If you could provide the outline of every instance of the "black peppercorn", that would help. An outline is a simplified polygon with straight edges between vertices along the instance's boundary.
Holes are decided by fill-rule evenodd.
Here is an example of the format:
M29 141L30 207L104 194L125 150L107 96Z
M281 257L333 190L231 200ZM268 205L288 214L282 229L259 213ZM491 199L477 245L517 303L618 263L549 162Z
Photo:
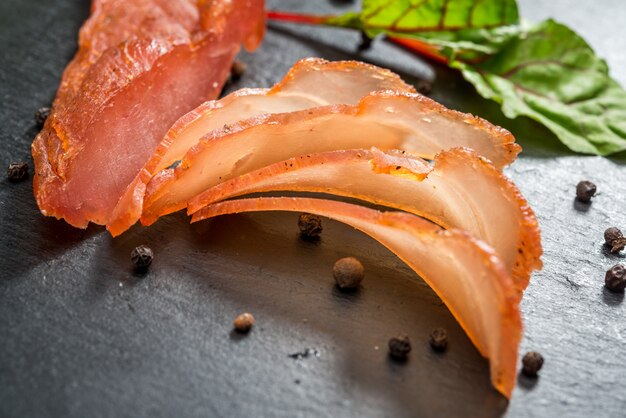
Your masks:
M529 377L536 377L538 372L542 368L544 361L543 357L540 353L532 351L525 354L522 360L522 370L523 374Z
M400 336L391 338L388 343L389 351L390 356L395 359L400 360L406 360L407 356L411 350L411 344L409 338L405 334Z
M430 344L432 348L436 351L442 352L446 350L448 343L448 338L447 331L442 328L437 328L432 331L430 338Z
M322 221L319 216L307 213L301 213L298 219L298 227L300 231L301 237L305 239L318 239L323 229L322 226Z
M18 182L23 180L28 177L28 172L29 168L27 163L21 162L14 162L9 164L7 171L7 176L10 182Z
M242 313L236 317L233 323L235 330L240 333L246 333L250 330L253 325L255 320L252 314L248 313Z
M35 121L38 128L38 129L42 129L50 113L51 109L48 107L42 107L36 111L35 114Z
M231 68L231 77L232 81L237 81L242 77L245 72L247 68L246 64L244 62L237 60L235 60L232 65Z
M333 275L337 284L340 289L353 289L359 286L364 277L364 268L361 262L357 259L353 257L348 257L338 260L333 267Z
M607 271L605 277L605 284L607 288L611 291L616 292L623 292L626 288L626 268L620 264L616 264Z
M579 201L586 203L590 203L593 196L595 196L597 189L595 184L589 181L581 181L577 184L576 191L576 196Z
M149 267L152 262L153 258L153 254L152 250L148 247L144 245L141 245L132 250L131 255L131 259L134 266L137 271L145 271Z
M611 248L610 250L613 254L619 252L625 248L626 244L626 239L618 228L614 227L609 227L611 228L606 229L604 233L605 245Z

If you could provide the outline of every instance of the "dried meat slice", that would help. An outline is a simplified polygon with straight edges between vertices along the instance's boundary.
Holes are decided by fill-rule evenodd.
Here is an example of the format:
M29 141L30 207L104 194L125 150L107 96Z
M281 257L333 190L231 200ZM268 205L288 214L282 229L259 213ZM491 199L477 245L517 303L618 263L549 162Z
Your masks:
M399 257L430 285L450 310L482 355L489 359L492 385L508 398L515 385L517 355L522 329L517 292L504 266L490 247L465 232L457 230L442 230L429 222L411 214L400 212L382 212L351 204L321 199L299 198L253 198L220 202L202 209L193 216L192 222L227 214L261 211L287 211L306 212L328 217L355 227L378 241Z
M337 104L356 104L364 96L371 92L390 89L401 92L415 92L414 88L401 80L399 76L387 70L357 61L343 61L331 62L316 58L308 58L297 62L283 79L271 89L244 89L233 93L220 100L206 102L182 117L172 126L152 155L128 187L116 206L106 226L113 236L117 236L135 223L141 215L146 185L155 173L170 166L177 161L206 134L223 126L261 114L290 112L317 106Z
M436 156L432 167L422 159L397 150L383 152L374 148L370 150L345 150L303 155L273 164L221 183L196 196L188 203L188 213L192 214L213 203L247 194L280 191L315 192L351 197L417 214L444 227L465 230L492 246L513 278L520 293L527 287L532 271L541 267L541 242L537 219L516 186L489 162L469 149L458 148L441 152Z
M41 213L60 218L77 227L86 227L89 222L105 224L124 190L136 175L172 123L189 110L206 100L216 97L229 72L231 62L241 43L251 50L259 43L264 31L263 0L128 0L93 0L91 15L80 31L78 52L65 71L49 117L42 131L33 142L32 149L35 164L34 191Z
M366 95L357 106L340 105L321 107L295 112L259 116L226 126L207 135L187 153L178 167L161 171L150 182L147 189L141 221L145 225L153 223L159 217L186 207L188 201L201 192L223 181L298 155L345 149L369 148L373 146L383 149L402 149L430 159L442 150L458 147L470 147L491 160L499 168L513 161L520 149L509 132L476 117L450 110L422 95L385 91Z

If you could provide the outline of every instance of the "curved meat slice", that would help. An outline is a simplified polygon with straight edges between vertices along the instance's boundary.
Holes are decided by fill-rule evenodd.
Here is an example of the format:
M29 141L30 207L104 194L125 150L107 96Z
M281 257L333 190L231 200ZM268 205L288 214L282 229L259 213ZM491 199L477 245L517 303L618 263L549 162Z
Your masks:
M509 132L476 117L450 110L422 95L387 91L374 93L363 98L357 106L340 105L314 108L296 112L258 116L214 131L206 136L188 152L178 167L159 172L148 184L141 221L149 225L161 216L184 208L188 200L212 186L234 177L298 155L345 149L369 148L373 146L383 149L401 149L432 159L439 151L461 146L473 148L500 167L514 160L520 149Z
M465 230L492 246L513 278L520 293L526 288L533 270L541 267L541 242L537 219L516 186L490 163L471 150L459 148L439 153L436 157L432 168L426 161L399 151L383 152L374 148L370 150L346 150L304 155L274 164L219 184L188 201L188 213L192 214L212 203L251 193L278 191L292 191L326 193L356 198L420 215L444 227Z
M38 205L44 215L60 218L77 227L86 227L89 222L104 224L125 189L151 154L167 130L180 116L204 101L218 95L241 43L253 50L260 41L264 31L264 0L127 0L93 0L91 15L80 31L78 52L65 71L49 117L42 131L33 142L32 151L35 163L34 190Z
M403 82L399 76L387 70L357 61L343 61L331 62L316 58L308 58L297 62L280 82L270 89L244 89L233 93L217 101L206 102L182 117L172 126L148 161L139 172L117 204L106 227L114 237L123 232L138 220L141 214L146 185L155 174L183 158L184 154L206 134L224 126L259 114L280 113L295 111L317 106L337 104L357 104L361 98L371 92L388 89L401 92L415 92L414 87Z
M426 281L448 307L482 355L489 359L492 383L497 390L509 398L515 384L517 353L522 329L517 292L503 265L490 247L459 230L441 230L433 224L408 213L396 212L381 212L356 205L320 199L296 198L255 198L222 202L206 207L193 216L192 222L226 214L259 211L289 211L306 212L328 217L350 225L372 237L393 252Z

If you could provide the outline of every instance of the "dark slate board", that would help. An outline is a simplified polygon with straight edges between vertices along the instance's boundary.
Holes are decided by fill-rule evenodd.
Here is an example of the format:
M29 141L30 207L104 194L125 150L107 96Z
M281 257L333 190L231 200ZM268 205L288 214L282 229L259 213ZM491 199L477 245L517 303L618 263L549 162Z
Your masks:
M539 349L547 359L539 380L521 379L510 403L489 386L488 366L432 291L395 257L368 238L340 224L326 221L323 239L317 246L297 239L294 214L261 214L226 217L189 227L184 215L176 214L147 229L137 227L114 241L100 227L78 230L38 214L30 183L13 184L0 180L0 416L133 416L360 416L468 416L483 417L626 416L626 308L622 297L603 290L604 270L624 258L605 254L601 245L603 228L613 224L624 227L625 157L609 159L575 156L559 145L549 133L529 120L505 121L496 105L480 99L457 74L424 61L380 40L364 55L356 54L357 35L346 31L272 25L260 51L243 57L250 69L237 86L270 86L298 59L309 55L335 59L361 59L391 68L413 83L420 77L435 79L434 98L454 108L474 112L511 128L526 151L508 172L536 210L543 230L545 269L535 275L522 303L526 328L521 350ZM0 163L4 168L12 160L30 160L29 145L36 132L32 118L34 110L51 101L66 63L73 55L77 30L89 11L86 1L3 0L0 4ZM577 27L609 62L617 79L625 85L626 9L621 1L583 2L524 0L521 14L537 20L551 15ZM350 254L361 258L367 269L367 279L359 293L347 295L335 291L330 272L334 259ZM387 360L386 339L402 331L410 335L415 345L409 362L402 365ZM146 277L133 276L129 264L129 250L141 243L150 244L157 257ZM573 202L574 185L583 177L597 182L600 193L590 207L579 207ZM302 7L319 13L349 9L350 1L270 2L273 7ZM433 355L426 342L431 328L445 326L451 334L451 349L443 355ZM243 338L231 332L231 319L243 310L253 312L258 322L251 334ZM310 355L297 361L287 355L308 349Z

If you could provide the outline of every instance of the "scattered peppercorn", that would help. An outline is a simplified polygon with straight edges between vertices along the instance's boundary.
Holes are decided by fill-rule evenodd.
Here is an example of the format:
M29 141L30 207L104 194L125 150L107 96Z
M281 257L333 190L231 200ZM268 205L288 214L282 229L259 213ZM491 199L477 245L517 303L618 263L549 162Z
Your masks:
M611 253L618 253L626 247L626 239L618 228L614 227L609 227L611 228L606 229L604 233L605 245L611 248Z
M302 238L307 239L318 239L323 229L322 225L322 221L319 216L307 213L301 213L298 219L298 225L300 232Z
M388 343L389 351L390 356L395 359L400 360L406 360L407 356L411 350L411 344L408 336L404 335L399 336L391 338Z
M248 313L242 313L236 317L233 323L235 330L240 333L245 333L249 332L254 323L255 320L252 314Z
M361 39L359 44L357 48L358 50L359 51L363 51L369 49L371 46L373 39L367 35L368 34L363 31L361 31L360 36L361 34Z
M593 196L595 196L597 189L595 184L589 181L581 181L577 184L576 191L576 196L579 201L586 203L590 203Z
M149 267L153 260L153 254L152 250L148 247L144 245L141 245L132 250L131 255L131 259L134 266L137 271L145 271Z
M616 292L623 292L626 288L626 268L621 264L616 264L607 271L605 277L605 284L607 288L611 291Z
M10 182L18 182L23 180L28 177L28 172L29 168L27 163L21 162L14 162L10 163L7 169L7 176Z
M48 107L42 107L36 111L35 114L35 121L38 128L38 129L42 129L50 113L51 109Z
M430 345L435 351L442 352L446 350L448 343L448 338L447 331L442 328L436 328L431 332L430 339Z
M523 374L529 377L536 377L538 372L542 368L544 361L543 357L540 353L532 351L525 354L522 360L522 370Z
M235 60L232 65L231 68L231 78L233 81L237 81L242 77L245 72L247 68L247 66L244 62L237 60Z
M432 91L432 83L426 80L421 80L415 85L416 89L420 94L425 95L429 95Z
M353 257L347 257L338 260L334 265L333 270L333 275L336 281L337 285L340 289L353 289L359 286L364 277L364 267L360 261Z

